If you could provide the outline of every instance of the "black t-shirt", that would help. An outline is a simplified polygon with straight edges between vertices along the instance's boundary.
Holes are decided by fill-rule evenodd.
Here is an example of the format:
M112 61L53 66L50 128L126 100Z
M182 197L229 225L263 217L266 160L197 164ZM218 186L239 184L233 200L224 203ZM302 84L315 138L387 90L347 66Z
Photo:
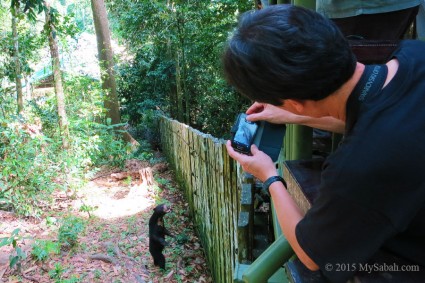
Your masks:
M358 269L360 264L368 262L378 250L384 250L415 264L425 267L425 43L420 41L404 41L393 55L399 62L399 67L395 76L385 88L374 96L367 96L360 106L355 125L346 135L340 147L328 157L323 167L319 195L312 207L296 228L296 236L299 243L304 250L319 266L324 275L333 282L346 282ZM356 114L351 112L351 96L347 104L347 119Z

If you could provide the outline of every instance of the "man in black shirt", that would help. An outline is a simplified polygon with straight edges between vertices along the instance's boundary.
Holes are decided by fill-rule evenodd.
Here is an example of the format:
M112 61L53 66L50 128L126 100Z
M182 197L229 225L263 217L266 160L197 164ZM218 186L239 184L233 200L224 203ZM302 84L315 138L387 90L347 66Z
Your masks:
M331 282L344 282L374 257L380 250L384 250L425 269L425 176L422 169L425 163L425 43L417 41L404 41L387 64L367 66L357 62L345 38L331 21L316 13L302 8L288 5L275 5L242 17L237 30L229 41L223 57L224 68L227 80L242 94L256 102L247 110L248 121L266 120L273 123L292 123L301 124L345 134L342 144L326 161L323 168L319 196L305 216L287 192L283 183L278 180L275 165L267 155L252 146L252 156L237 153L227 144L229 155L240 162L245 171L251 173L264 183L272 196L282 230L300 260L311 270L320 270ZM334 267L343 264L350 267L343 270Z

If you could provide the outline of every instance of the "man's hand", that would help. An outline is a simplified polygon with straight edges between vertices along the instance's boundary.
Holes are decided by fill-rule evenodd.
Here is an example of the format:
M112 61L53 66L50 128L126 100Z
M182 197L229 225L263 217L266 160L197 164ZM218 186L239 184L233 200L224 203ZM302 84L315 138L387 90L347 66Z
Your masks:
M320 129L337 133L344 133L345 127L345 122L330 116L328 116L317 118L295 114L284 109L280 107L269 104L255 102L255 103L250 106L246 112L248 121L265 121L276 124L298 124Z
M246 112L247 116L247 120L252 121L265 121L276 124L299 124L304 116L297 115L281 108L270 104L256 102L248 108Z
M240 163L244 171L253 175L263 182L270 177L277 175L277 171L275 165L272 160L268 155L261 151L254 145L251 146L251 150L252 156L247 155L236 152L231 145L231 141L227 141L226 146L229 155L234 159Z

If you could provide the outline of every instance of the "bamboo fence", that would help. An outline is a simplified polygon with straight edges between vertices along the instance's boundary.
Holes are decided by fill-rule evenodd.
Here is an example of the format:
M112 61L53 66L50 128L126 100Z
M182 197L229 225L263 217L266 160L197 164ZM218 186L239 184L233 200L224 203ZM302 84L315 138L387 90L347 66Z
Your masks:
M238 177L236 163L228 155L223 141L189 127L183 124L165 117L160 117L160 129L162 149L175 172L176 177L182 189L189 204L192 217L203 246L214 281L222 283L233 282L234 265L237 258L237 221L240 203L239 202L240 193L238 187Z

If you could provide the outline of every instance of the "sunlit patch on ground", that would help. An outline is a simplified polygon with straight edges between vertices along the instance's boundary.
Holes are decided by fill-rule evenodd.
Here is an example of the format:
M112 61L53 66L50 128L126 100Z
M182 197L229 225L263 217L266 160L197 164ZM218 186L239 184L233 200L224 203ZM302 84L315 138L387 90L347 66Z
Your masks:
M111 219L134 215L143 211L156 203L151 196L152 189L147 186L140 184L129 186L128 190L123 190L123 188L118 186L106 187L100 187L93 181L89 182L84 190L85 198L76 203L77 206L83 204L96 208L92 213L93 215L102 219Z

